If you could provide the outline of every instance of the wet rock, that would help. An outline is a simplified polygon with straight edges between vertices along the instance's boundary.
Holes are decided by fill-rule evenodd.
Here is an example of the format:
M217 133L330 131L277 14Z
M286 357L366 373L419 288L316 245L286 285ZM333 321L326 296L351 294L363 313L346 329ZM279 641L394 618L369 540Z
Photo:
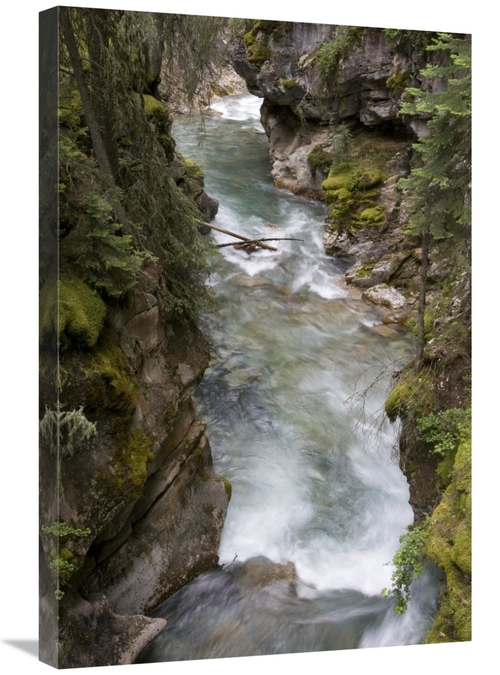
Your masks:
M386 284L379 284L364 291L362 297L366 300L378 306L386 307L392 310L398 310L404 307L406 303L405 297L394 288L391 287Z
M374 263L367 263L359 261L346 271L345 276L346 282L362 288L367 288L388 282L399 269L403 263L410 255L409 251L391 253L383 257Z
M226 485L213 471L209 444L206 437L202 437L185 459L181 469L143 517L134 524L131 535L115 554L101 563L83 585L82 591L86 597L98 590L106 595L112 610L120 614L149 613L168 597L202 573L216 566L218 561L217 552L228 500Z
M286 582L292 584L296 577L295 565L290 561L284 564L274 563L266 558L256 558L247 561L235 570L233 574L238 581L240 588L243 593L247 592L279 582Z
M238 274L232 277L232 282L237 284L239 286L246 288L255 288L264 286L268 286L273 284L272 280L266 278L260 277L250 277L244 274Z
M211 197L203 190L194 200L203 218L206 222L210 222L214 219L218 212L219 206L219 201L215 198ZM203 229L202 234L208 234L211 230L208 228L202 226Z

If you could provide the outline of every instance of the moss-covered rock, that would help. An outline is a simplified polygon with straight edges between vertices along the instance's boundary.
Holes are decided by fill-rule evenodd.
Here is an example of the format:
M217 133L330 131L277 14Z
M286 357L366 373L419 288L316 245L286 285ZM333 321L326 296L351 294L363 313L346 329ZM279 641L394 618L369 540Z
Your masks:
M391 422L394 422L399 415L403 414L410 408L419 417L424 416L431 411L434 399L434 395L432 391L432 378L431 373L427 370L424 369L418 372L409 370L399 379L386 400L385 405L385 411Z
M224 484L228 500L228 503L231 499L232 495L232 485L228 479L220 475L220 479L223 483Z
M470 427L464 431L463 437L457 452L450 483L440 503L434 511L430 520L429 535L425 549L426 556L442 569L446 576L446 586L440 600L440 606L433 626L425 641L430 643L441 642L467 641L471 639L471 524L470 517L471 495L471 452Z
M330 172L328 177L322 184L322 189L329 191L336 191L342 189L351 190L356 184L355 173L352 169L348 168L342 171L334 173Z
M127 363L125 356L118 346L107 338L100 341L93 351L90 362L83 368L91 394L90 402L98 410L112 410L127 418L131 415L136 408L139 396L139 386Z
M320 143L310 152L307 159L313 176L315 176L317 168L321 170L323 174L327 174L333 159L330 149L330 143Z
M271 51L267 43L267 37L264 24L276 23L278 22L269 22L255 21L250 31L246 32L243 37L249 55L248 59L249 63L260 64L268 60L271 56Z
M106 314L106 305L96 291L92 289L82 280L75 278L71 278L57 281L48 280L44 285L40 293L40 339L42 343L54 335L62 346L67 346L71 344L76 347L93 347L96 343L101 332Z
M370 168L368 169L364 169L359 173L357 178L356 185L359 189L369 189L381 184L380 183L383 181L383 174L381 170L376 168Z
M154 444L153 439L148 438L141 429L134 429L125 448L117 450L108 474L109 480L109 490L110 496L123 497L128 502L132 502L140 496L147 479L147 463L155 459L152 449Z
M295 78L279 78L279 85L282 90L286 91L295 87L297 83L297 79Z
M401 94L408 85L408 83L411 78L411 73L407 70L400 71L398 70L390 75L386 82L386 86L391 89L397 94Z
M384 214L383 210L381 206L376 206L364 209L356 218L356 222L363 225L376 225L380 223L384 220Z
M147 119L154 124L157 133L157 137L168 158L173 158L175 143L171 134L171 119L170 114L166 105L150 95L144 95L144 109Z

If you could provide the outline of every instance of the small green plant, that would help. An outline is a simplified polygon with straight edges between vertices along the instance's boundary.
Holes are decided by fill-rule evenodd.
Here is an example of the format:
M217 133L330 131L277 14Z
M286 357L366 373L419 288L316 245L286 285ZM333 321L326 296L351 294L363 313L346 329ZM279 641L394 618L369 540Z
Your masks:
M410 587L412 582L419 577L423 570L424 558L423 553L423 549L429 533L425 524L423 526L410 529L399 537L400 545L393 559L394 570L391 577L392 585L390 589L385 588L381 590L384 597L393 597L397 600L394 609L396 613L401 614L405 613L411 598L410 593Z
M53 538L56 544L50 552L50 560L48 565L53 577L56 588L54 592L57 600L62 600L65 594L61 587L67 584L75 571L81 564L83 558L73 553L65 544L76 539L87 537L91 534L90 528L75 528L63 522L55 522L51 525L42 525L41 528L42 533Z
M464 431L465 425L470 415L470 409L451 408L435 413L431 413L420 419L417 423L418 428L421 436L424 440L433 444L433 452L443 458L449 456L457 450L459 444Z
M79 528L75 528L63 522L56 522L49 526L42 526L41 529L44 534L53 536L61 541L65 541L70 538L76 538L85 537L91 534L91 530L88 528L83 529Z
M338 26L336 32L334 39L325 42L321 45L316 54L316 63L319 77L323 86L327 86L335 73L340 61L355 44L362 34L362 29L358 27L346 26Z

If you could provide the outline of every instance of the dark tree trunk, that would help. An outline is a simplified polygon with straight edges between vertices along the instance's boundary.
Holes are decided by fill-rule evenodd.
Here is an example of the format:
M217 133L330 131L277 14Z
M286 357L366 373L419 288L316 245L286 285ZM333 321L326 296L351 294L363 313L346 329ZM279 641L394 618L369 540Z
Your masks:
M420 283L418 309L417 322L417 339L416 344L415 367L416 371L420 370L423 364L423 357L425 342L425 328L424 323L426 303L427 277L428 264L429 260L430 232L425 232L422 236L422 253L420 271Z
M72 26L68 7L60 7L60 19L62 31L81 98L85 117L89 130L95 155L99 168L110 188L116 188L113 172L107 153L106 148L97 119L77 45ZM129 229L129 222L122 205L116 197L113 203L116 214L122 225L125 232Z
M111 38L107 22L108 10L90 10L86 15L86 24L89 58L91 65L89 72L90 93L96 118L102 137L106 152L115 181L117 180L119 167L118 156L118 146L116 138L116 111L112 87L106 87L106 77L103 71L107 61L106 46Z

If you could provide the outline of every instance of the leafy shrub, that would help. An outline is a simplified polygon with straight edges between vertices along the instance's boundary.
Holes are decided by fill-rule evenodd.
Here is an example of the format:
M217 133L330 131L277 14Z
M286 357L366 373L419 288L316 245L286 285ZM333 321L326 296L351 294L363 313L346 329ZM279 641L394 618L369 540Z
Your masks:
M66 523L62 522L55 522L51 525L41 527L42 533L55 539L56 544L50 552L50 560L48 565L51 572L56 587L54 592L57 600L61 600L65 594L61 587L63 587L69 583L73 574L81 565L84 557L76 555L69 549L61 544L65 544L76 539L87 537L91 534L91 529L74 528Z
M424 560L423 551L424 546L429 534L425 525L420 527L415 527L402 534L399 539L400 545L393 559L394 570L391 577L392 585L390 589L382 588L382 594L386 597L393 597L397 600L394 609L396 613L401 614L405 613L411 598L410 593L410 587L412 582L419 577L423 570L423 564Z
M417 425L422 438L426 441L433 444L433 452L442 457L447 457L454 453L457 449L464 432L466 424L470 415L470 409L452 408L429 414L417 421Z

